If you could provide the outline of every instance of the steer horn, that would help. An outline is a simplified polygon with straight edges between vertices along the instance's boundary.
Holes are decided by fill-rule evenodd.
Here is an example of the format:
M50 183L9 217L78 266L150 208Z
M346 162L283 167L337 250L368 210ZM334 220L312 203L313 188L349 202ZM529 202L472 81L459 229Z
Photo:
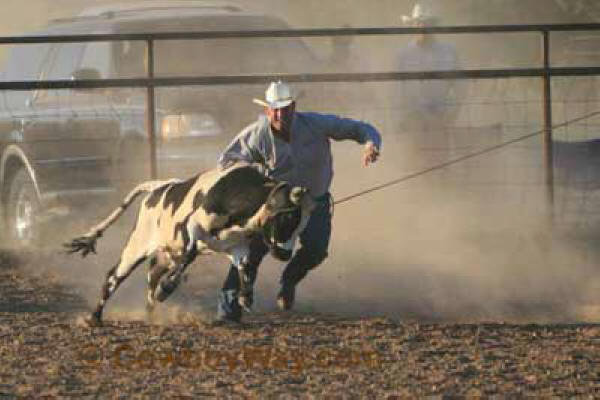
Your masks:
M290 199L293 204L298 205L299 205L302 198L306 192L306 189L302 187L296 186L297 187L293 187L290 193Z

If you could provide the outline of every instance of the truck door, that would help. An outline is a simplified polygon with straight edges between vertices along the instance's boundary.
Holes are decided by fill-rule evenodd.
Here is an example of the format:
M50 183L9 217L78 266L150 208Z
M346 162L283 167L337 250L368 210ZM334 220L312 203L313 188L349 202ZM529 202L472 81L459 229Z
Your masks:
M118 133L119 125L104 89L63 89L40 91L29 105L29 112L36 117L30 120L25 132L28 142L34 142L35 162L40 184L50 190L64 191L87 189L109 190L111 186L112 165L111 154ZM97 71L94 77L100 78L102 69L106 70L108 63L107 43L65 43L54 46L45 69L39 79L51 80L80 79L82 68Z

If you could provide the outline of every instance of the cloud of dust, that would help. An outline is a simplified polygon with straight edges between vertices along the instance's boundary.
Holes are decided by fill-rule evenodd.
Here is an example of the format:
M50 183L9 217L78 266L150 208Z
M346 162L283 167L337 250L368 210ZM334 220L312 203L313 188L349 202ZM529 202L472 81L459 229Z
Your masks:
M443 321L571 321L597 318L599 280L594 273L597 255L590 242L573 241L556 227L551 231L542 185L523 186L490 182L495 165L489 160L478 165L465 166L455 165L343 203L334 208L333 235L329 258L298 287L298 304L300 309L339 312L355 315L383 315L403 319ZM385 144L381 162L368 172L359 170L359 149L345 153L357 164L355 168L338 168L334 195L344 196L405 175L403 159L409 144L393 140ZM520 167L511 172L526 182L530 170Z
M527 321L564 321L598 319L600 311L593 306L598 302L600 280L593 274L598 256L589 242L564 235L558 229L550 230L543 186L538 171L526 167L530 152L522 152L510 159L487 157L436 171L335 206L330 256L298 286L296 310L340 313L356 316L382 315L395 318L429 321L469 321L492 320ZM32 258L24 263L27 270L49 274L55 282L75 288L91 309L98 299L105 274L116 262L135 219L137 207L133 205L126 216L100 240L97 254L84 259L59 253L60 244L70 236L84 232L105 215L95 211L77 218L70 229L56 227L57 234L47 246L51 254ZM360 167L360 148L354 144L334 143L336 177L332 193L337 198L419 171L443 161L448 154L431 159L413 145L409 135L399 136L380 120L373 120L385 126L383 154L380 163L366 170ZM254 2L258 6L284 16L295 26L395 26L402 14L408 14L414 2L385 0L379 3L348 1L331 6L334 12L323 12L323 2ZM216 295L227 272L227 260L221 257L199 257L189 270L188 279L166 303L157 307L154 323L166 323L208 318L216 309ZM107 305L106 318L132 320L145 319L145 267L141 266L124 283ZM268 257L261 267L256 288L255 308L259 311L273 310L282 266ZM358 38L353 45L353 60L373 70L386 70L393 58L387 54L381 66L365 61L361 54L375 57L383 51L373 46L367 49ZM455 7L443 2L448 24L486 22L461 20L472 1L462 1ZM476 60L488 58L476 53L481 47L470 39L465 41ZM360 105L348 111L349 116L365 116L370 112ZM78 10L82 2L64 2ZM381 47L386 52L394 47L389 42ZM377 103L370 108L387 106Z
M492 160L477 165L451 166L351 200L335 206L329 258L299 285L297 293L297 311L331 312L354 316L379 316L424 321L578 321L596 318L599 312L595 307L600 282L593 272L597 256L589 242L575 241L549 230L543 187L539 185L530 187L490 182L495 166ZM152 320L145 312L146 266L142 265L120 287L107 305L105 318L120 320L144 320L162 324L211 319L216 309L216 295L227 272L227 260L222 256L199 257L189 270L188 279L166 303L157 306ZM137 202L98 242L98 254L81 259L79 255L68 256L59 252L60 245L68 236L83 233L105 214L83 217L45 246L50 254L28 260L23 267L31 272L47 275L55 283L72 288L83 298L91 311L98 300L106 272L116 262L134 223L137 210ZM423 160L408 140L387 138L380 163L368 168L360 167L360 147L352 143L334 143L336 177L332 193L338 199L426 168L439 162L438 158ZM279 278L283 266L268 256L261 266L257 283L255 309L260 312L274 310ZM512 171L522 179L531 172L523 169Z

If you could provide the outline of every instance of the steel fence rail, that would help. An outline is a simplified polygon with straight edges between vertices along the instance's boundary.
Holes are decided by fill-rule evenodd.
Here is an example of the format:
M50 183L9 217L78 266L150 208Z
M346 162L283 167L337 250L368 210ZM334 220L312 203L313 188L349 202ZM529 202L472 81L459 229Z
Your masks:
M542 78L543 96L544 139L547 189L549 202L553 203L552 131L551 78L558 76L591 76L600 74L600 67L551 67L550 62L550 47L551 33L569 31L600 31L600 23L582 24L491 25L418 27L335 28L315 29L179 32L80 34L40 36L0 37L0 45L19 44L85 42L134 40L145 41L147 49L147 68L145 77L121 79L11 81L0 82L0 90L77 89L132 87L147 88L147 126L151 156L151 177L156 178L156 169L154 87L205 85L261 84L274 79L280 79L292 82L360 82L445 79L531 78L535 77ZM478 34L501 33L538 33L541 37L542 57L538 68L475 69L465 70L398 72L281 74L266 74L214 76L172 77L155 76L154 57L154 41L177 40L267 38L317 37L421 34Z
M316 37L378 35L396 35L424 33L429 34L467 34L544 32L600 30L600 23L589 23L585 24L544 24L522 25L481 25L459 26L417 27L388 27L366 28L337 28L315 29L262 30L228 31L209 31L134 33L118 34L114 33L96 34L81 34L40 36L36 35L0 37L0 44L22 44L101 41L126 40L185 40L208 39L237 38L269 38Z
M333 204L337 205L373 192L379 191L384 189L435 171L445 169L453 165L496 151L500 150L512 145L538 136L545 133L545 129L540 129L500 143L495 145L479 149L464 155L406 175L395 179L343 197L341 199L335 200ZM596 111L555 125L551 128L555 129L567 126L574 123L600 115L600 111Z
M279 79L294 83L329 82L365 82L411 80L478 79L513 78L583 76L600 75L600 67L552 67L548 68L488 69L432 71L396 72L346 73L274 74L269 74L202 76L100 79L76 80L10 81L0 82L0 90L70 89L118 88L166 87L170 86L260 84L268 82L274 79Z

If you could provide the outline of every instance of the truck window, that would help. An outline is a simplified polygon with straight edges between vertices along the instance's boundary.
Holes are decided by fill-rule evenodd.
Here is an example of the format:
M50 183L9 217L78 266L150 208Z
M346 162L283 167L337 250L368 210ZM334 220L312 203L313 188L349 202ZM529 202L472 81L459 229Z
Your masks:
M47 44L27 44L23 45L16 45L9 51L6 63L1 76L2 81L34 81L39 79L43 65L45 65L51 46ZM15 111L25 107L27 100L33 95L34 91L3 91L0 95L0 109L7 111Z
M111 65L110 55L111 43L107 42L88 42L85 46L81 62L78 68L81 69L88 68L97 70L102 78L106 78L111 77Z
M85 45L84 43L64 43L56 46L50 57L44 79L51 80L59 80L70 79L72 74L78 67L80 63Z
M270 73L291 73L305 71L315 62L312 55L302 43L293 39L269 38L248 38L244 39L221 39L157 41L155 53L155 70L157 75L167 76L171 75L180 76L234 74Z
M146 73L146 44L142 41L114 41L112 48L112 53L114 62L115 74L120 78L144 77Z

